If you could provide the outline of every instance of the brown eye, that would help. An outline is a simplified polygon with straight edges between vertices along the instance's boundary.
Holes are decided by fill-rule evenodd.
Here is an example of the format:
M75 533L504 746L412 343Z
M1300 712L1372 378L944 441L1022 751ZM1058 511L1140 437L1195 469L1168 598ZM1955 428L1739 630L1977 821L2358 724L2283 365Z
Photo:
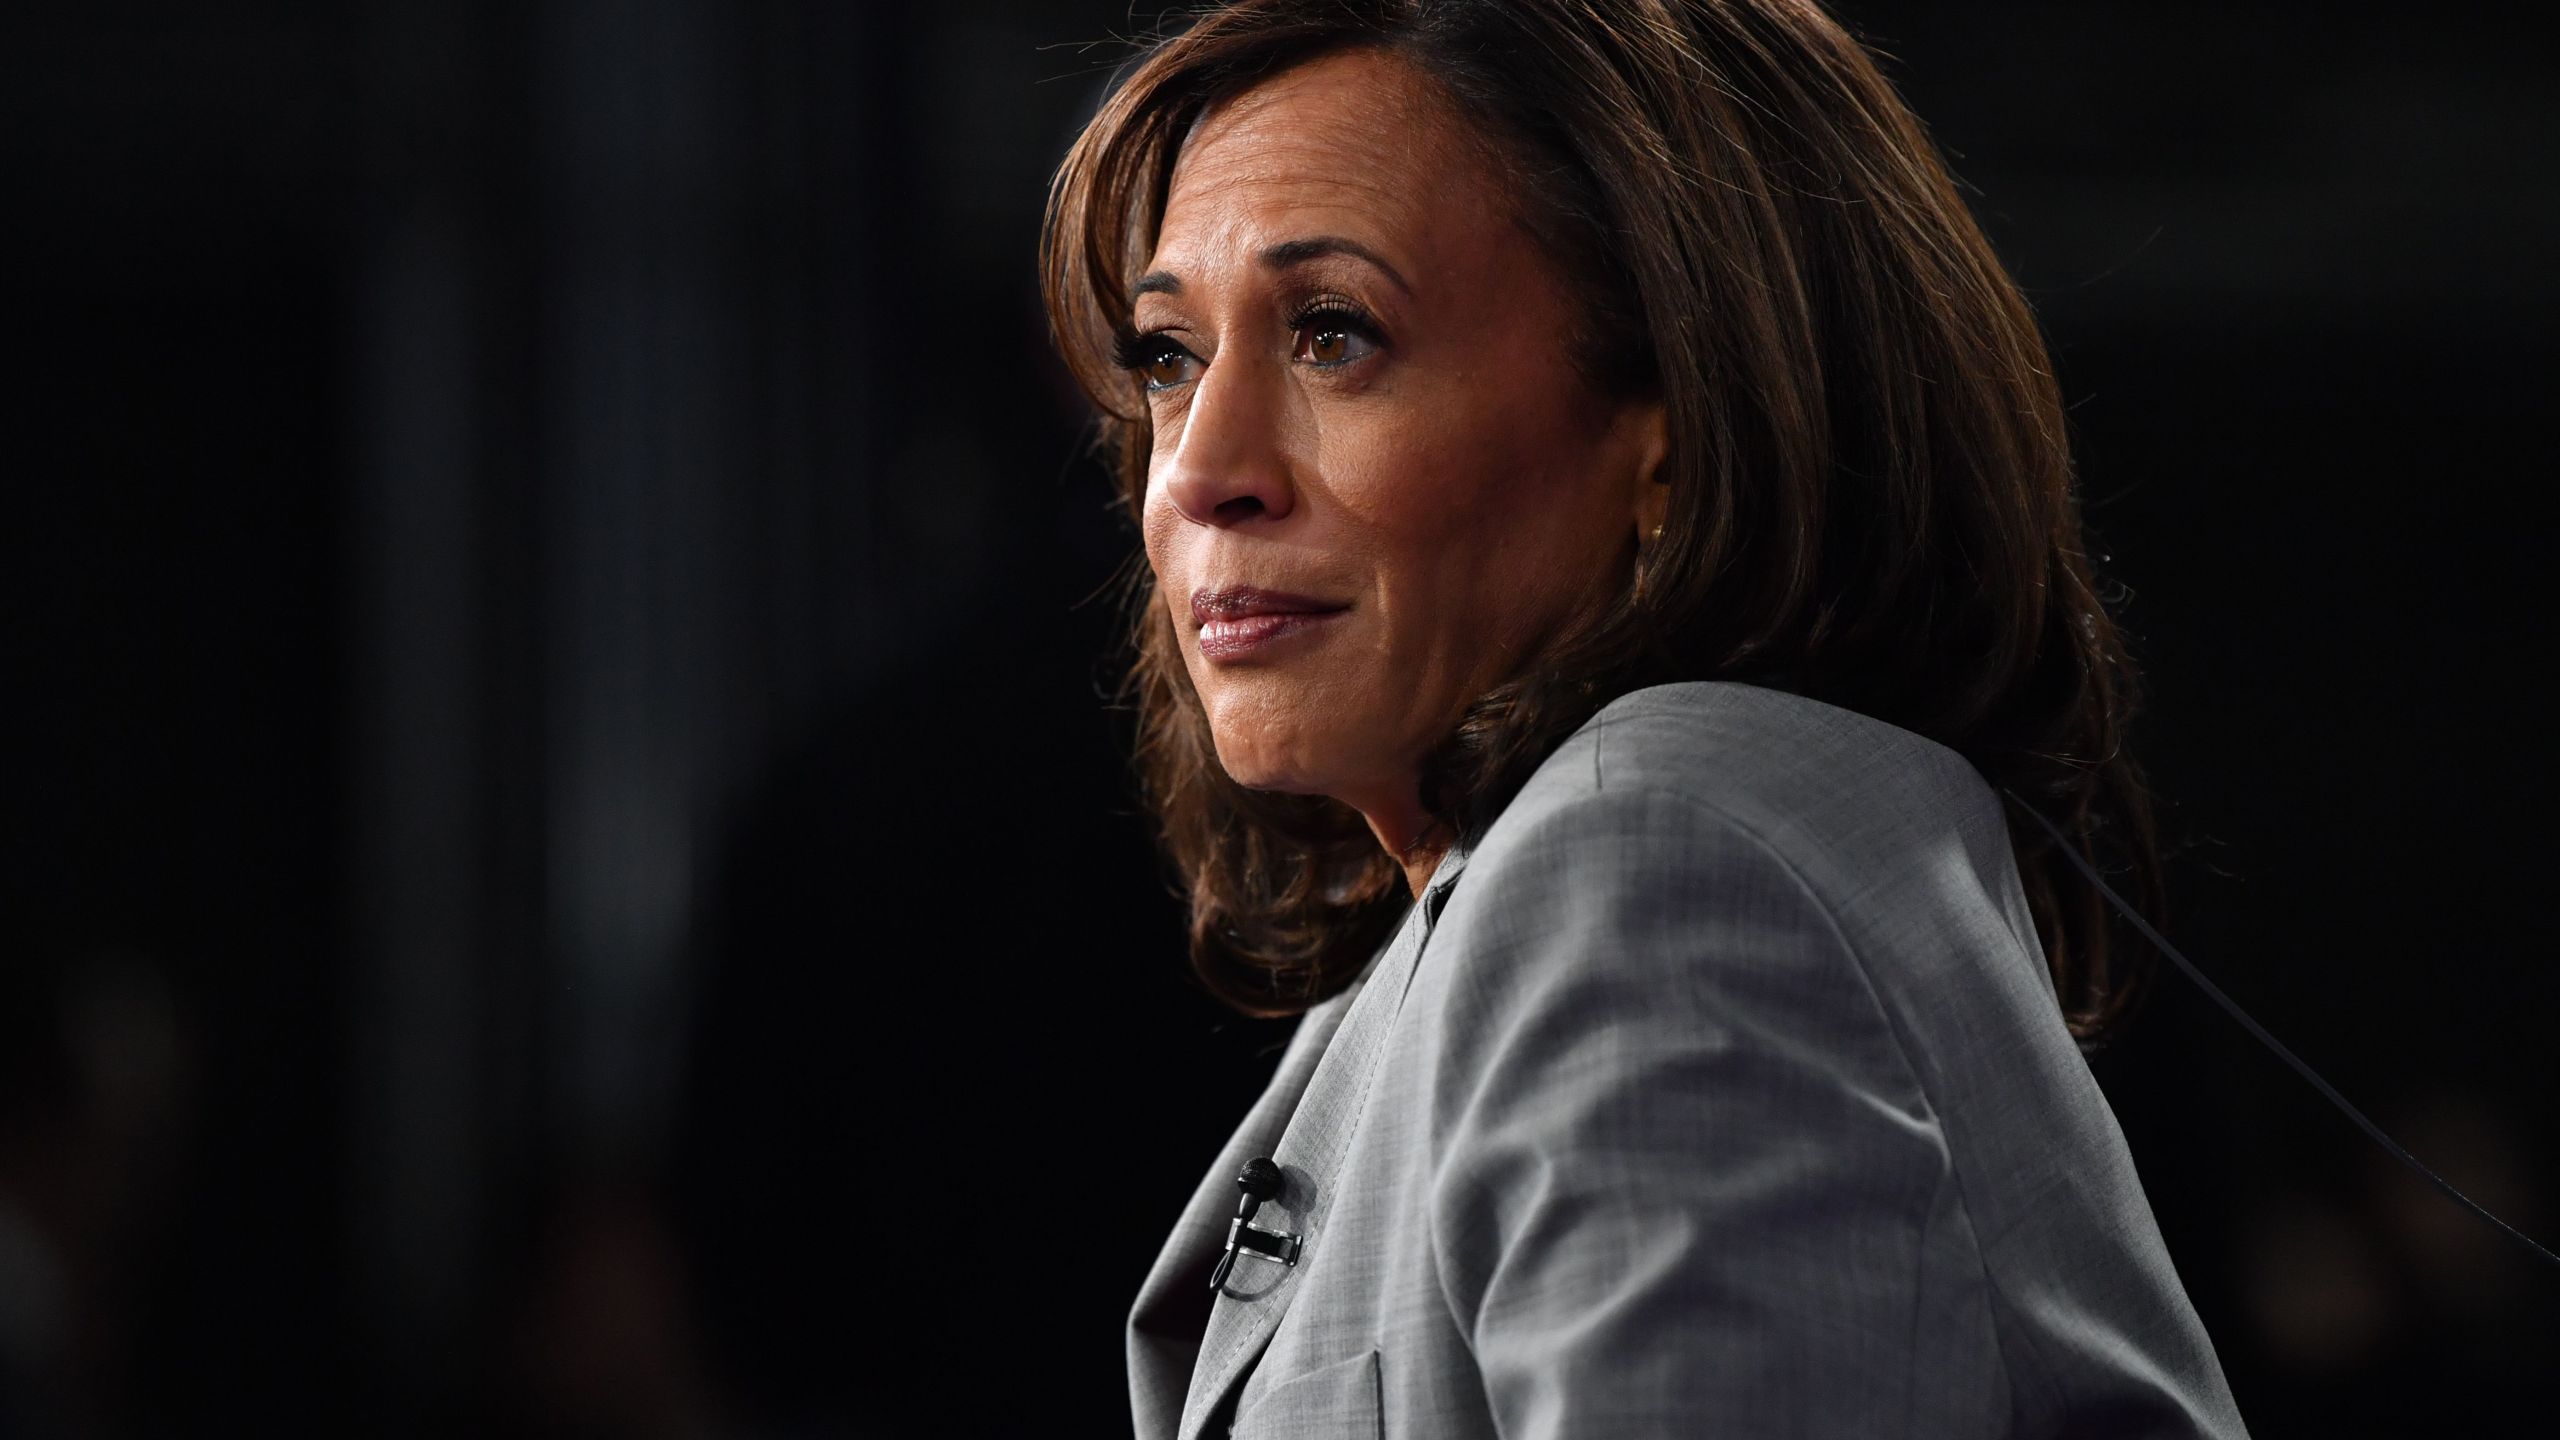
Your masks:
M1114 359L1118 366L1137 377L1146 391L1153 393L1181 383L1190 378L1184 367L1197 362L1197 357L1178 342L1161 332L1142 335L1125 329L1114 340Z
M1377 347L1377 336L1366 321L1347 309L1325 308L1306 315L1297 322L1295 358L1327 369L1347 365L1364 358Z

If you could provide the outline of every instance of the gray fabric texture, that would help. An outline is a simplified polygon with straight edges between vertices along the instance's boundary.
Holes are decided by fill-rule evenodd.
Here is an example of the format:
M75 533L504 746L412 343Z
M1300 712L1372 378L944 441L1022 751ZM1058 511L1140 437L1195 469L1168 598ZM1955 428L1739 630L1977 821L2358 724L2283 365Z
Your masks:
M1452 852L1357 985L1307 1014L1267 1089L1191 1199L1133 1308L1127 1342L1138 1440L1234 1436L1629 1437L2241 1436L2245 1432L2211 1347L2170 1264L2116 1122L2059 1017L1994 793L1957 754L1906 731L1788 693L1728 682L1647 688L1613 702L1560 747L1479 840ZM1214 1299L1206 1281L1233 1215L1242 1161L1268 1153L1285 1181L1254 1223L1304 1237L1294 1268L1246 1257Z

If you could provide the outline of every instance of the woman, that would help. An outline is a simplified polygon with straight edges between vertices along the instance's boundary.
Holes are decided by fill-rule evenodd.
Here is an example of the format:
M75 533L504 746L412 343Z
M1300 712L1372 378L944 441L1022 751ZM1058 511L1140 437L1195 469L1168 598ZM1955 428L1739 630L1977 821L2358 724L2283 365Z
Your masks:
M2133 678L2085 557L2059 403L2034 324L1915 122L1855 42L1803 0L1242 0L1143 56L1071 150L1053 191L1043 270L1060 348L1105 415L1150 567L1135 627L1141 765L1189 899L1195 968L1240 1009L1305 1016L1272 1082L1192 1201L1137 1302L1128 1342L1139 1435L2239 1435L2234 1403L2162 1246L2119 1133L2076 1048L2124 994L2098 906L2000 796L2058 815L2082 851L2151 874L2141 779L2120 744Z

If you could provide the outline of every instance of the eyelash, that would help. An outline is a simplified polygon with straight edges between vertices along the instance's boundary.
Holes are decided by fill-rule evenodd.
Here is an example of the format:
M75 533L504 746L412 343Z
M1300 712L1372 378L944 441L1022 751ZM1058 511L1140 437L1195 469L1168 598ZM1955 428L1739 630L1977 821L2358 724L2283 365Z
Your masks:
M1126 371L1137 372L1161 359L1170 351L1184 348L1165 337L1163 332L1140 333L1125 327L1117 332L1114 342L1114 356L1117 366Z
M1359 306L1338 297L1318 297L1301 303L1286 317L1292 339L1313 321L1328 320L1327 331L1340 329L1381 348L1384 342L1375 321ZM1174 352L1191 355L1190 350L1160 331L1141 333L1125 326L1116 333L1113 344L1114 361L1120 369L1136 374ZM1340 368L1355 362L1310 362L1322 369Z

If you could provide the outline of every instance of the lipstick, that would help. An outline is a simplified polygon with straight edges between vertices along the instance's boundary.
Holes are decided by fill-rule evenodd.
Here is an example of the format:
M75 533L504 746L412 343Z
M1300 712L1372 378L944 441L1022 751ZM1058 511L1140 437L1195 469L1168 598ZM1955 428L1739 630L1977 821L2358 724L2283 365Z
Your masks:
M1251 657L1290 637L1319 628L1349 607L1311 597L1249 587L1195 591L1191 601L1192 614L1199 625L1199 647L1204 658L1214 661L1235 661Z

